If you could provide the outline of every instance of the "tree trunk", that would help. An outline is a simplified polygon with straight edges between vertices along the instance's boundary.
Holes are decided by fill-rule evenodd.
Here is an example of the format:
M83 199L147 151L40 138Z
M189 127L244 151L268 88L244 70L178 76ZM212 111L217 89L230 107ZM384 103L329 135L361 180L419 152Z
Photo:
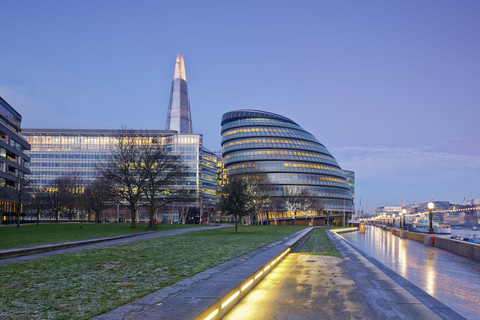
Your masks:
M20 226L20 206L17 202L16 207L19 207L17 208L16 209L16 214L17 224L17 228L21 227Z
M136 210L135 206L130 206L131 216L131 228L134 229L136 228Z
M237 233L237 227L238 217L235 213L234 217L235 223L235 233Z
M37 224L36 222L37 226L39 225L40 215L40 209L38 205L37 206L37 211L36 215L37 219Z
M152 230L153 228L153 221L155 209L153 206L150 206L150 219L148 227L149 230Z

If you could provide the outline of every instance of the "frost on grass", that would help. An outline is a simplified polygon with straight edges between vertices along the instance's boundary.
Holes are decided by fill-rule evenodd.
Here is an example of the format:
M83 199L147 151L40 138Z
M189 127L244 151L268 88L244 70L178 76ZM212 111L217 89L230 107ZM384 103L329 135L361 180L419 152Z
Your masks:
M172 237L161 238L49 257L0 267L0 302L0 319L26 319L87 319L179 281L281 238L300 229L286 228L278 228L272 233L273 228L256 227L243 229L248 231L235 234L229 229L203 231Z

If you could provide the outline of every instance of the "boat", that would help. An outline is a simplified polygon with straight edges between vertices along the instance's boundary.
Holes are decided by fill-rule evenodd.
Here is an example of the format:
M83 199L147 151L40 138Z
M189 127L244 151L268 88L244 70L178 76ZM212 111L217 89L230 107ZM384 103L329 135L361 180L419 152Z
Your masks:
M417 232L423 233L427 233L429 228L429 220L427 216L425 215L421 216L418 216L414 221L412 231ZM433 220L432 225L435 234L451 234L451 229L452 229L450 225L443 225Z

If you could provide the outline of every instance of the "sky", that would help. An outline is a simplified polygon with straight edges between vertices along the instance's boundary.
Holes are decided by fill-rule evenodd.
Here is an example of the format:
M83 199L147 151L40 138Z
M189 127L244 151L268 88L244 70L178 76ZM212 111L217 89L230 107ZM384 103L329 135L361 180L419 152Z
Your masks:
M342 168L355 171L356 208L370 211L380 206L421 203L432 199L463 203L469 198L480 198L480 18L480 0L307 1L166 1L72 0L16 1L0 0L1 21L0 36L0 95L23 115L22 128L73 128L118 129L124 126L136 129L165 129L166 119L176 54L184 52L194 132L203 134L205 146L213 151L220 151L220 120L225 112L246 108L274 112L290 118L312 134L330 150Z

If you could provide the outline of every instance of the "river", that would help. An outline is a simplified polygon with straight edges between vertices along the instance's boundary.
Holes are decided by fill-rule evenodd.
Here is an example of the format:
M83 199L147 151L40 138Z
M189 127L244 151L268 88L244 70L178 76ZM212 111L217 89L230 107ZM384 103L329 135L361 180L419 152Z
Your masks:
M353 245L384 264L391 269L460 314L469 319L480 319L480 262L434 247L426 246L422 243L394 236L390 233L373 226L367 226L365 235L358 232L342 233L343 237ZM459 234L468 231L470 235L476 232L471 230L452 230L452 234Z

